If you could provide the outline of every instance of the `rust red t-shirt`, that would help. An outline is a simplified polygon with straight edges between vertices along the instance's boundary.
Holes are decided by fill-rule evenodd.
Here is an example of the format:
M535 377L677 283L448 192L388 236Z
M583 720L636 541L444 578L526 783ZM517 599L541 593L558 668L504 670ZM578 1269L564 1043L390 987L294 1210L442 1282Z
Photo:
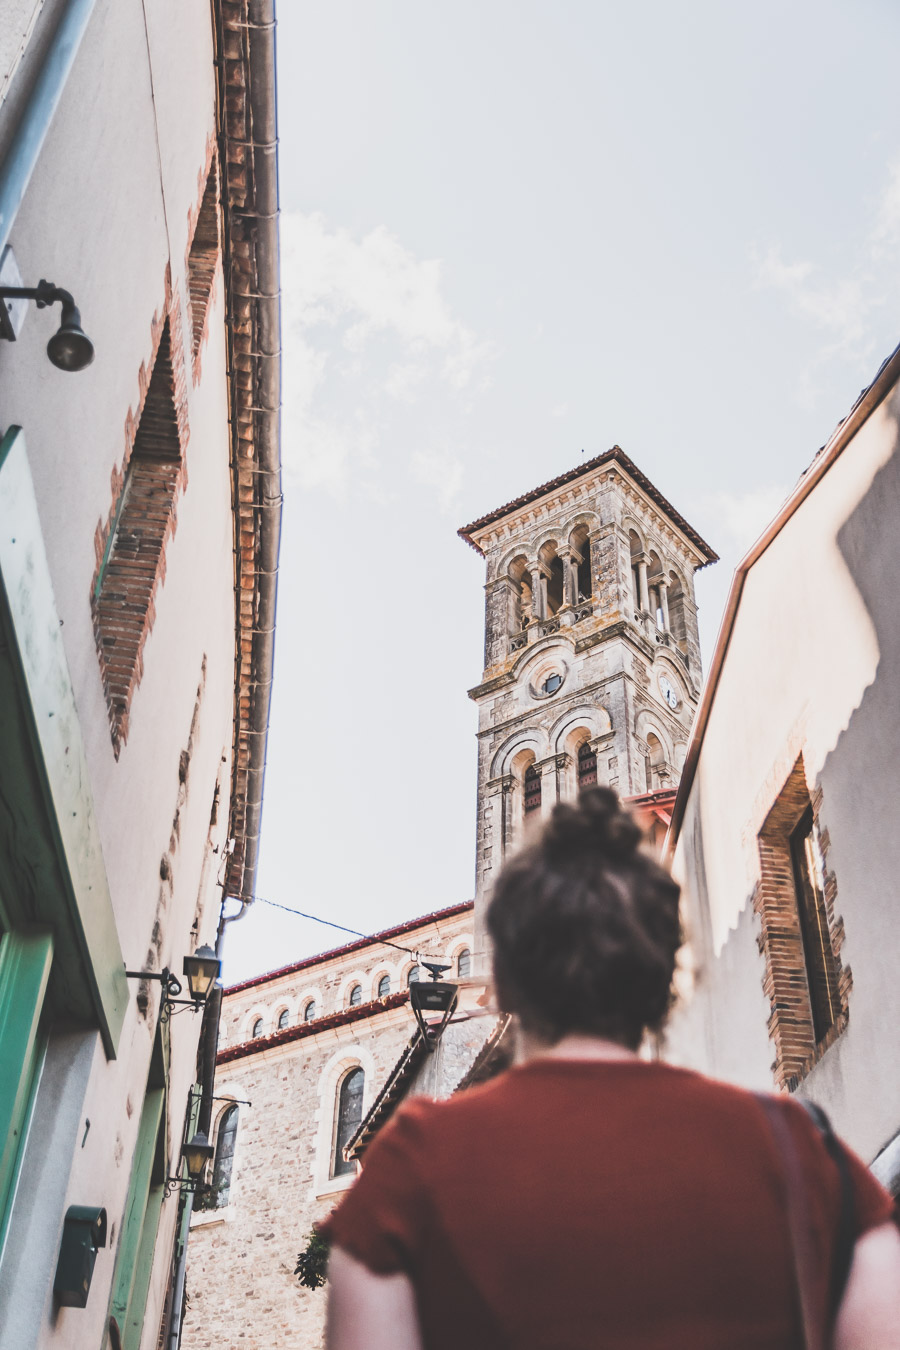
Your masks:
M710 1350L792 1350L796 1343L791 1251L780 1158L763 1111L752 1095L681 1069L639 1061L578 1061L547 1058L530 1061L485 1086L439 1104L420 1099L405 1105L372 1145L360 1178L322 1229L328 1238L377 1273L407 1272L415 1285L426 1350ZM823 1274L824 1299L839 1214L839 1177L815 1127L798 1102L782 1103L796 1141L809 1191ZM857 1157L850 1155L859 1233L890 1219L894 1204Z

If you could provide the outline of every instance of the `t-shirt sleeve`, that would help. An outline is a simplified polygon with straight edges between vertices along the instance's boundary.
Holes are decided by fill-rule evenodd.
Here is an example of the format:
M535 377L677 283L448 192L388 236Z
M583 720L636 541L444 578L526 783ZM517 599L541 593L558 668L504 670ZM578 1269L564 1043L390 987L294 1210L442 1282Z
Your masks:
M376 1274L411 1272L419 1244L427 1198L420 1171L421 1146L420 1137L422 1108L419 1104L411 1104L401 1108L369 1148L361 1174L329 1217L315 1226L328 1242L341 1248Z
M870 1230L898 1217L895 1202L891 1196L881 1185L858 1155L841 1141L841 1145L847 1162L854 1198L855 1233L858 1238ZM839 1172L835 1161L827 1150L822 1134L805 1109L798 1102L790 1102L786 1104L789 1120L796 1138L818 1176L825 1181L832 1198L832 1206L836 1216L839 1208L840 1190Z

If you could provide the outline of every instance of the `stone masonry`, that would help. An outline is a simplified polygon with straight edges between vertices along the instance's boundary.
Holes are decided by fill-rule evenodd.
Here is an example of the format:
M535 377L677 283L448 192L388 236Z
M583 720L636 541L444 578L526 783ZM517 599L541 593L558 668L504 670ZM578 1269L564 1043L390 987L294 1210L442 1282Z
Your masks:
M188 1303L183 1342L185 1350L319 1350L323 1343L326 1290L304 1290L292 1271L315 1221L328 1213L353 1180L353 1174L333 1175L338 1096L343 1079L357 1065L365 1071L362 1111L365 1115L416 1028L408 1002L407 981L416 957L389 944L449 960L456 975L460 952L474 949L471 901L294 964L224 991L216 1086L216 1129L232 1101L238 1103L238 1122L230 1188L221 1207L197 1211L192 1220L187 1277ZM391 991L379 999L377 990L387 975ZM350 1007L351 992L361 985L361 1002ZM315 1016L306 1021L310 1004L315 1003Z
M584 767L627 799L676 788L700 691L701 669L693 574L717 556L617 446L458 531L486 560L485 666L480 683L469 692L479 709L476 886L478 950L484 960L483 916L494 872L523 837L527 823L545 817L557 801L576 794Z

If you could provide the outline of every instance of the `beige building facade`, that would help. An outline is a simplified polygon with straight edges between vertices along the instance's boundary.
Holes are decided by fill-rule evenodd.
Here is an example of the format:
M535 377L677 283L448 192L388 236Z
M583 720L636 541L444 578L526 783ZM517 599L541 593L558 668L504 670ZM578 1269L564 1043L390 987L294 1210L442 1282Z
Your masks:
M172 1350L177 1343L179 1260L190 1210L180 1150L197 1123L203 1079L197 1052L210 1018L162 998L164 967L183 981L182 960L202 944L216 945L222 903L236 913L253 893L271 669L271 631L278 546L278 478L278 259L274 188L274 36L261 4L200 0L25 0L5 8L0 55L0 284L31 287L47 277L74 297L84 329L58 299L43 309L26 297L4 299L0 349L0 1295L1 1350ZM48 360L48 340L83 354L86 333L94 359L80 368Z
M241 983L224 992L218 1057L213 1137L217 1152L204 1205L193 1215L189 1245L188 1303L183 1342L186 1350L238 1345L249 1350L318 1350L323 1343L325 1292L303 1288L294 1273L298 1253L304 1248L314 1222L329 1213L356 1175L356 1164L342 1155L416 1031L408 994L409 979L425 974L418 957L446 959L454 979L468 979L474 943L472 902L468 902ZM477 1007L461 1015L476 1034L486 1035L488 1021Z
M900 622L895 581L900 563L900 356L895 352L813 461L774 521L737 569L709 678L698 711L670 833L676 873L683 882L688 942L680 1001L666 1037L668 1057L749 1087L795 1092L824 1106L837 1129L895 1192L900 1188L900 987L896 978L900 949L895 896L900 866L895 765L900 747Z

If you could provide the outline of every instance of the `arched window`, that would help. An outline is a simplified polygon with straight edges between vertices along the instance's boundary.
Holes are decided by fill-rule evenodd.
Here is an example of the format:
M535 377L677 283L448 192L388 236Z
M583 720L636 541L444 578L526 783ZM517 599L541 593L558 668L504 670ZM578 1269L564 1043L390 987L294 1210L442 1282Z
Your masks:
M351 990L349 996L349 1007L355 1007L361 1005L362 1001L362 986L356 983Z
M421 980L421 973L419 965L413 965L409 971L407 977L407 983L408 987L412 983Z
M632 596L635 610L639 612L642 610L640 576L640 561L643 557L643 548L640 538L632 529L629 533L629 540L631 563L632 587Z
M524 811L526 815L541 809L541 773L532 762L526 770L524 778Z
M457 959L457 973L460 978L465 978L471 975L471 954L470 949L464 948L459 953Z
M251 1034L252 1038L257 1038L262 1035L263 1027L263 1017L259 1017L254 1020Z
M646 790L649 792L661 787L660 773L665 770L665 750L658 737L652 732L647 735L648 753L646 757Z
M588 740L584 741L578 749L577 764L578 788L579 792L586 788L597 784L597 757Z
M279 1015L277 1026L279 1030L287 1027L289 1022L289 1009L284 1008Z
M217 1137L215 1159L209 1197L209 1208L223 1208L229 1203L233 1161L235 1148L239 1108L235 1103L226 1108L220 1119Z
M391 986L390 977L385 974L380 978L377 988L377 994L378 998L385 998L390 994Z
M580 603L591 598L592 594L592 581L590 555L590 537L587 526L583 524L575 528L570 537L570 543L582 560L574 563L575 568L574 585L575 592L574 599L575 603Z
M316 1015L316 1004L314 999L310 999L305 1006L303 1012L303 1018L304 1022L309 1022L315 1019Z
M337 1115L334 1157L332 1175L336 1177L355 1172L355 1164L344 1159L343 1150L361 1124L365 1078L364 1071L360 1066L350 1070L341 1080L337 1097Z

